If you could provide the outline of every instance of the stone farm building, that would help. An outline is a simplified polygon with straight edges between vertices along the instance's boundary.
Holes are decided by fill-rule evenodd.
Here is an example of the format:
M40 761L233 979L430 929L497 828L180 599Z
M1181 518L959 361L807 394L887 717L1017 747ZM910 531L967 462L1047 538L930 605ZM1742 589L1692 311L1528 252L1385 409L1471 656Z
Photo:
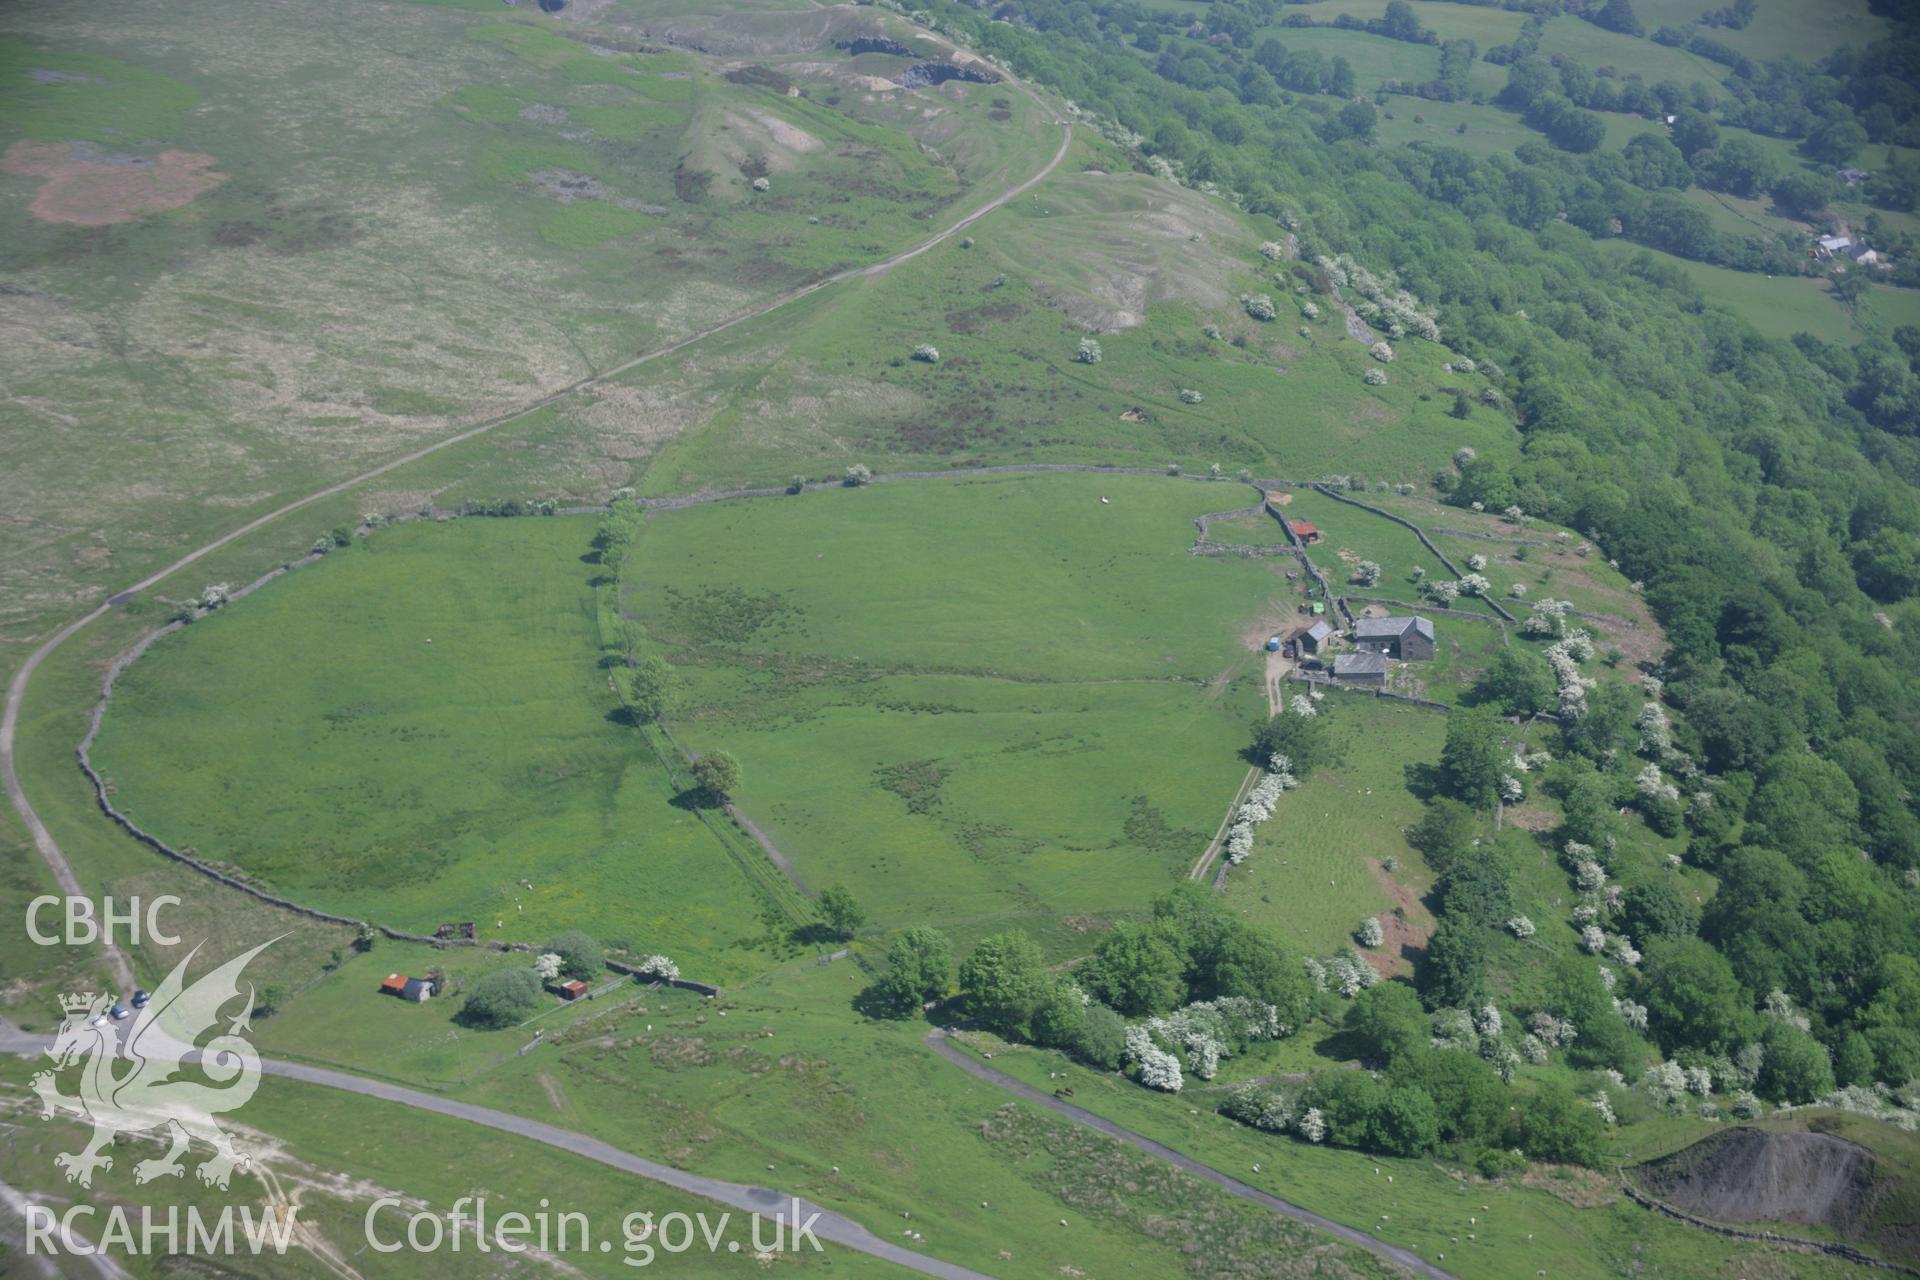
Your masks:
M1395 616L1377 619L1362 618L1355 623L1353 637L1356 650L1409 661L1430 660L1435 656L1435 632L1432 622L1426 618L1407 616Z
M1333 677L1347 683L1366 685L1384 685L1389 665L1389 659L1381 652L1358 652L1336 655L1333 664Z
M1318 620L1310 626L1299 631L1295 637L1300 655L1318 654L1333 635L1333 628L1324 620Z

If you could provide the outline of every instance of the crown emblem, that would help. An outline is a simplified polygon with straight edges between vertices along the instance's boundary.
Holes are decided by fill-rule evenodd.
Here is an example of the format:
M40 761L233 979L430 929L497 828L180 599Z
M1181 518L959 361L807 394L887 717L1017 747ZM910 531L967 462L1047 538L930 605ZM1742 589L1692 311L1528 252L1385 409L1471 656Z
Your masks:
M68 1013L80 1013L90 1010L95 998L95 993L87 992L83 993L68 993L61 996L60 1001L63 1012Z

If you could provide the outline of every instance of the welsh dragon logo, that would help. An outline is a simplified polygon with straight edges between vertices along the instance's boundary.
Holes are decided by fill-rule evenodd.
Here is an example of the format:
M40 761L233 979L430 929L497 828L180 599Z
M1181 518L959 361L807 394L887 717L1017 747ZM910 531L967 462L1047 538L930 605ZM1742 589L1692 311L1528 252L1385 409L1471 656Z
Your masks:
M95 1129L84 1150L55 1157L68 1182L90 1188L95 1170L113 1167L107 1150L117 1134L159 1132L172 1143L162 1156L140 1161L134 1168L136 1183L185 1174L181 1160L195 1139L214 1151L195 1171L203 1183L225 1189L234 1168L247 1166L249 1157L213 1119L246 1103L256 1091L261 1069L258 1053L244 1037L254 1005L253 987L247 984L244 1009L227 1023L227 1031L200 1045L197 1038L218 1024L222 1007L241 996L240 974L270 939L189 984L184 976L198 946L167 975L144 1008L127 1024L103 1016L115 1004L112 994L71 994L61 997L64 1020L48 1052L56 1066L35 1074L32 1087L41 1100L43 1119L62 1111L90 1119ZM78 1097L61 1094L55 1074L82 1063ZM173 1078L191 1058L212 1083Z

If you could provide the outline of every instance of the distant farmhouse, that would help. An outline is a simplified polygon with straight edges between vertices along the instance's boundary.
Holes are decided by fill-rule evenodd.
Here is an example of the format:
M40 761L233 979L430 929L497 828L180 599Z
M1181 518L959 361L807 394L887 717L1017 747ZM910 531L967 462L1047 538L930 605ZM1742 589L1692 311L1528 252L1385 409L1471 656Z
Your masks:
M1384 685L1389 667L1389 660L1384 653L1375 651L1336 655L1333 662L1333 678L1349 683L1368 685Z
M1431 660L1435 655L1435 632L1432 622L1425 618L1409 616L1394 616L1380 619L1362 618L1356 622L1353 634L1355 648L1362 654L1376 654L1408 661Z
M1322 540L1322 535L1315 525L1305 520L1297 519L1288 520L1288 526L1293 535L1305 544L1313 544Z
M1860 240L1846 234L1833 234L1816 238L1812 256L1819 260L1829 260L1837 257L1849 259L1863 266L1882 266L1887 264L1880 254Z
M1300 656L1318 654L1332 637L1335 630L1322 618L1316 621L1310 626L1299 631L1294 637L1298 647Z

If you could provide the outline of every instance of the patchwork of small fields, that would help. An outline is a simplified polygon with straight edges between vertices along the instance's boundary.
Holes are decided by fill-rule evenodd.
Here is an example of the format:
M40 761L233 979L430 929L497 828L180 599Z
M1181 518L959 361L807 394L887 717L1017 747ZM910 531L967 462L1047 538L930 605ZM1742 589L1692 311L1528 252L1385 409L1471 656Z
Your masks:
M726 747L744 761L741 809L783 849L808 885L853 884L878 925L934 919L966 935L1011 915L1044 932L1065 915L1130 911L1183 874L1207 844L1243 772L1248 722L1264 711L1257 644L1292 608L1280 560L1192 557L1193 516L1248 503L1245 486L1159 477L1044 475L896 483L654 513L624 570L625 607L681 673L673 734L694 751ZM403 525L384 530L160 642L122 678L94 755L124 810L158 835L313 905L415 930L471 918L487 938L534 940L567 925L676 955L690 972L732 971L756 943L758 900L631 726L621 722L601 668L588 521L563 518Z

